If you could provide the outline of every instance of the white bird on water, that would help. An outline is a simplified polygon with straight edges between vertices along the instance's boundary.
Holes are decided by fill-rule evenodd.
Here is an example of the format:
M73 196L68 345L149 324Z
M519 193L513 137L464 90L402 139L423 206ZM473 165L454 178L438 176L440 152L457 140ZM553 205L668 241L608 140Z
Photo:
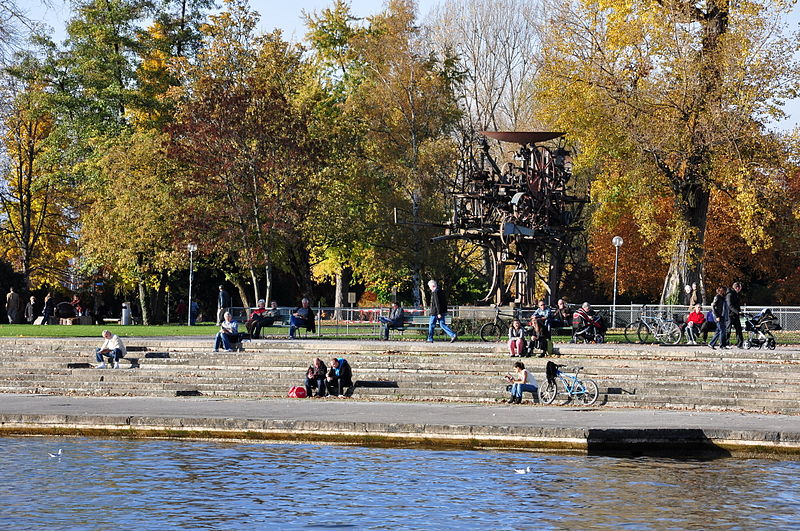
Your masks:
M515 469L515 473L520 474L526 474L531 472L531 470L530 466L528 466L524 469Z
M56 454L48 453L49 457L52 458L61 457L62 453L62 449L59 449L57 453Z

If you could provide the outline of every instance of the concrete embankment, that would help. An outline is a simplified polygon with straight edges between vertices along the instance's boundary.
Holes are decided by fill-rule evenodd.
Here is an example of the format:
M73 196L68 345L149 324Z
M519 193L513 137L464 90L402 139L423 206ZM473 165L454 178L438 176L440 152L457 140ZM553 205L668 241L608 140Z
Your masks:
M570 452L594 455L667 455L688 457L765 456L796 458L800 453L800 417L741 413L558 407L533 407L505 405L380 402L327 399L274 399L262 400L144 397L75 397L9 394L0 396L0 435L56 435L179 438L326 443L415 447L487 449Z

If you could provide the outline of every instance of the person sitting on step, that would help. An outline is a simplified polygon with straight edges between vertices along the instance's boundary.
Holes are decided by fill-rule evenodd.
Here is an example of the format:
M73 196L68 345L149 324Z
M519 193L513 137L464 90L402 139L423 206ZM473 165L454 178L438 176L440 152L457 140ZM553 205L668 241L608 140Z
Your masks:
M319 358L316 357L312 365L308 367L305 382L306 396L311 398L313 389L317 389L316 397L321 398L326 396L326 388L327 368L323 361Z
M514 363L514 374L505 375L506 380L511 384L510 388L511 396L507 403L521 404L522 400L522 396L524 392L532 392L536 398L538 391L538 385L532 373L525 368L524 363L519 361Z
M216 335L215 339L214 352L217 352L221 346L227 352L234 352L232 345L239 342L238 323L233 318L232 314L226 311L219 331Z
M346 359L342 358L333 358L331 361L331 367L327 376L327 382L328 392L333 396L344 398L348 397L352 392L352 371L350 366Z
M98 369L107 368L103 357L108 357L114 369L120 368L119 360L127 354L126 348L122 341L117 335L113 334L108 330L103 330L102 335L104 341L103 345L95 350L96 361L100 364L94 367Z
M526 331L521 325L520 319L514 319L508 333L509 338L508 341L508 346L511 358L512 357L522 356L525 352L525 337Z

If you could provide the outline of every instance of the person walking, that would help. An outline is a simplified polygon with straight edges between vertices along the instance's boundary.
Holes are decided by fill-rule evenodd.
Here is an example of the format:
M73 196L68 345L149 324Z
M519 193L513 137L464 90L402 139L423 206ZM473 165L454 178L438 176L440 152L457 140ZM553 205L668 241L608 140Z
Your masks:
M457 335L447 326L446 322L447 306L444 292L439 288L436 280L431 280L427 283L431 291L431 301L429 313L430 318L428 331L427 342L433 342L433 336L437 322L441 328L450 338L451 343L456 341Z
M6 297L6 311L9 324L15 324L17 321L17 316L20 304L20 297L13 287L10 287L10 290Z
M217 325L221 325L224 320L224 315L225 313L231 305L231 297L229 293L225 290L223 285L219 285L218 301L217 310Z
M712 302L712 312L717 325L716 331L709 344L709 346L714 350L718 339L720 348L725 349L729 349L728 342L728 331L730 316L729 307L726 298L726 288L721 286L717 288L716 294Z
M50 319L53 317L55 309L55 304L51 293L47 293L44 299L44 304L42 312L43 321L42 319L42 325L46 325L50 324Z
M742 290L742 286L740 282L734 282L731 287L727 292L726 299L729 308L730 318L730 326L735 330L736 336L736 346L742 349L744 340L741 323L741 301L740 294ZM730 329L727 334L730 338Z
M28 324L33 324L36 319L37 315L35 311L35 307L36 301L35 296L31 296L29 301L26 306L24 311L24 315L25 319Z

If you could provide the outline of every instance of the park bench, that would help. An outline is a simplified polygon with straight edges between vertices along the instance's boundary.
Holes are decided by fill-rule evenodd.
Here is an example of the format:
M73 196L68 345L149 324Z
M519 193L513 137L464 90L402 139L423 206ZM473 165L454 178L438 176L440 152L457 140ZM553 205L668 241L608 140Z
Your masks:
M406 313L403 325L404 326L390 329L390 334L393 332L398 332L403 337L406 330L422 330L427 332L429 325L430 317L425 315L407 315Z

